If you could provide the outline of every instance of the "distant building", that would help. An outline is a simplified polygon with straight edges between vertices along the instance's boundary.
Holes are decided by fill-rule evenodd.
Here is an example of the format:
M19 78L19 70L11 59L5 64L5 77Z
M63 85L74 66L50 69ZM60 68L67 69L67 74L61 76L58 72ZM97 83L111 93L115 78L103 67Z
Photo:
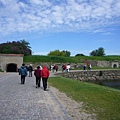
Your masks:
M21 54L0 54L0 69L7 72L17 72L18 70L21 66L23 62L23 56L25 55Z

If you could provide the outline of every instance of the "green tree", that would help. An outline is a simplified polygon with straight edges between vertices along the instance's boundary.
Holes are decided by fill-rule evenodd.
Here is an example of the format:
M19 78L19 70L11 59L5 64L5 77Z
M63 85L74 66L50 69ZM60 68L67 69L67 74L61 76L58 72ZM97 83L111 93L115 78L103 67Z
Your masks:
M50 51L50 53L48 53L48 56L53 56L51 55L55 56L59 56L68 57L70 56L70 52L66 50L65 52L65 50L61 51L60 50L56 50L54 51Z
M85 56L85 55L81 53L82 54L77 54L74 56Z
M103 47L101 47L97 49L92 51L90 54L90 56L104 56L105 55L105 51Z
M64 50L60 52L63 52L65 57L70 57L71 53L70 52L66 50L67 51Z
M56 51L50 51L50 53L48 53L48 56L52 55L55 56L61 56L61 54L59 50L54 50Z
M0 44L0 53L7 54L24 54L25 56L30 55L31 55L32 52L30 48L32 48L28 45L30 44L24 40L19 40L21 41L14 41Z
M32 48L28 45L30 45L30 43L23 39L24 40L20 40L21 43L24 44L28 49Z

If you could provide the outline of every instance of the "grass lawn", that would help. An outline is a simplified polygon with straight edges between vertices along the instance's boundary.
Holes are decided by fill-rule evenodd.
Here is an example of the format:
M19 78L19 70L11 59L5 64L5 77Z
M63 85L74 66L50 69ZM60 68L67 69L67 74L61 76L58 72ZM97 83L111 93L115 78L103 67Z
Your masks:
M90 83L83 82L67 78L59 77L50 77L48 81L50 85L55 87L61 91L62 92L66 93L66 95L70 97L76 101L79 102L83 102L84 104L83 109L87 110L90 113L95 113L97 116L97 120L120 120L120 90L118 90L111 88L94 84Z

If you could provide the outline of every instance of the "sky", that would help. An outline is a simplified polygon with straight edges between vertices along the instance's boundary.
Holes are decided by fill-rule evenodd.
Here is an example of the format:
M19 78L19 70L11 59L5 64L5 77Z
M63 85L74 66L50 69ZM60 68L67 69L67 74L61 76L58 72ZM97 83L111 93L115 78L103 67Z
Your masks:
M78 54L83 54L89 56L92 51L97 49L103 47L106 55L120 55L120 0L0 0L0 44L3 43L15 41L25 40L30 43L31 49L33 55L47 55L50 51L61 50L59 51L65 50L70 51L72 57Z

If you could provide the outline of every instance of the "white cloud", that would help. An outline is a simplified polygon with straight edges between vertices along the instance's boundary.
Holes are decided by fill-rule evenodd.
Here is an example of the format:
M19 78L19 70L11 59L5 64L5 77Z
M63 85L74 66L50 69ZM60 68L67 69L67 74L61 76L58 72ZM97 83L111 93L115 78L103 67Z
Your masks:
M118 0L91 0L88 2L85 0L66 0L62 1L58 0L51 0L51 2L48 0L40 1L42 0L31 0L27 1L21 0L0 0L0 35L4 35L13 33L17 31L22 32L32 31L37 31L41 32L42 30L45 31L51 31L52 33L52 30L57 31L61 30L68 31L72 31L70 30L76 31L85 30L87 29L88 31L93 30L95 29L96 31L93 32L97 32L96 28L97 29L103 27L103 26L114 25L119 25L120 21L120 1Z

